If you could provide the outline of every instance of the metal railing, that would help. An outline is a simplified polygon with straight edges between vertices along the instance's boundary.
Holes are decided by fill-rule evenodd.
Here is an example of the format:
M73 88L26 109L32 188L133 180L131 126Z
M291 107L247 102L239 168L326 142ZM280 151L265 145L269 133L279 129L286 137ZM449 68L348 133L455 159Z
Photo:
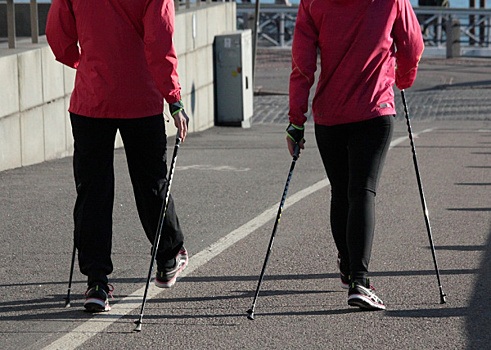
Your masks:
M8 45L9 48L16 48L16 41L15 18L15 6L13 0L6 0L7 16ZM37 0L30 0L30 13L31 35L31 43L38 43L39 37L39 26L38 15Z
M459 43L473 48L484 49L491 54L491 9L464 9L433 7L418 7L414 9L420 22L426 47L445 48L447 39L446 30L446 22L457 19L460 24L460 38ZM258 29L258 40L264 45L283 47L291 46L298 6L272 5L261 5ZM237 4L237 24L240 29L254 27L254 4ZM15 9L14 0L6 0L7 10L8 42L8 48L16 48L15 19ZM38 43L39 32L37 0L30 0L31 43ZM174 0L176 12L185 9L197 7L217 1L227 1L225 0Z
M460 24L460 30L461 38L460 43L469 46L473 46L490 48L491 9L457 9L447 8L443 9L437 8L417 8L415 10L421 25L423 36L426 45L440 47L446 45L446 24L451 20L457 20Z
M419 19L426 47L445 48L447 39L447 23L458 21L459 25L460 36L458 43L466 47L471 47L475 49L483 49L491 56L490 32L491 28L491 9L465 9L433 7L415 7L414 10ZM262 5L260 11L258 30L258 44L265 46L287 47L291 46L298 6ZM237 4L237 24L239 28L253 28L254 22L254 6L247 4Z
M291 46L298 7L298 6L273 5L268 4L266 5L261 5L258 26L258 39L271 46L283 47L287 47ZM254 30L254 26L255 22L254 17L255 5L243 4L237 4L237 25L239 29L244 29L248 28Z
M14 0L6 0L6 6L8 42L8 48L16 48L16 35L15 12L15 5ZM38 7L37 0L30 0L30 16L31 38L31 43L39 43L39 30ZM224 2L228 0L174 0L175 8L176 12L183 9L189 9L193 7L198 7L204 4L210 4L214 2Z
M206 4L210 4L213 2L217 2L217 1L221 2L225 2L225 0L193 0L195 1L187 0L174 0L175 10L176 12L180 10L182 8L189 9L194 6L197 7L201 6L203 2L204 3Z

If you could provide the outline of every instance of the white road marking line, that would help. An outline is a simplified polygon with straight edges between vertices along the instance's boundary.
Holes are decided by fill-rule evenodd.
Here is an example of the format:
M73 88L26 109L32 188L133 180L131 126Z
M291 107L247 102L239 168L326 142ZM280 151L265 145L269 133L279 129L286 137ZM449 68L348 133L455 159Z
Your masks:
M177 171L192 170L202 170L221 171L225 171L242 172L249 171L252 169L248 168L238 168L231 166L224 165L218 166L214 166L206 164L202 165L186 165L176 166Z
M110 312L97 315L82 324L44 348L47 350L68 350L76 348L111 325L119 319L136 309L141 308L141 304L145 287L143 287L113 305ZM275 218L278 210L278 205L276 204L264 212L220 239L216 242L190 258L188 267L181 273L181 277L187 276L222 252L264 225L269 221ZM324 179L286 198L284 209L288 208L309 195L329 185L328 179ZM163 292L163 290L156 287L151 283L148 291L147 298L150 299ZM391 149L409 138L407 136L398 138L390 143ZM431 132L434 129L426 129L420 133Z

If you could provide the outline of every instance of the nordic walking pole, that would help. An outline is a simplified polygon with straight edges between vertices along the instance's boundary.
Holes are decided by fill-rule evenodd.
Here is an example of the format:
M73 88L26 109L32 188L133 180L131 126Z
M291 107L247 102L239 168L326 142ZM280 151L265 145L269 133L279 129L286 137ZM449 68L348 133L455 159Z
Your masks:
M141 331L144 312L147 296L149 286L152 275L153 268L163 228L164 221L168 205L170 191L174 173L178 150L180 146L181 140L179 136L176 137L175 145L172 158L164 200L161 210L157 231L155 236L153 245L152 250L152 257L149 269L142 303L140 313L139 319L134 323L137 325L134 331L139 332Z
M64 298L65 300L65 307L67 308L71 306L70 301L71 288L73 276L75 259L76 255L76 247L74 243L73 247L72 258L71 263L70 274L69 278L68 289L66 297Z
M293 158L290 169L280 203L273 229L267 252L262 269L253 301L251 308L247 311L248 315L248 319L254 320L254 312L261 285L264 277L267 264L271 253L278 224L280 220L288 189L295 165L299 155L300 147L298 143L295 146L294 151Z
M435 248L433 241L430 222L424 194L422 182L420 176L415 146L413 138L407 104L405 96L405 91L401 90L402 101L403 103L407 125L410 141L413 157L413 161L414 165L421 199L428 236L433 258L436 274L439 286L440 298L440 303L442 304L446 303L446 295L443 290L440 278L440 274L437 262Z

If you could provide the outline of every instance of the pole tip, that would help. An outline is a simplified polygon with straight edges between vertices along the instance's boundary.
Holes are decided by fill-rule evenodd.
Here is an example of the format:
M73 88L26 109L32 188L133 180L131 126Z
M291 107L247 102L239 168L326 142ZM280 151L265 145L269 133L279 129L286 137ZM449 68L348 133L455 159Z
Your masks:
M141 332L142 327L142 323L139 321L135 321L135 322L137 325L134 330L136 332Z
M446 302L446 296L445 294L441 294L440 297L440 304L445 304Z
M254 320L254 311L251 309L250 308L247 312L248 314L247 318L250 320Z
M70 298L66 297L64 298L65 300L65 308L69 308L71 307Z

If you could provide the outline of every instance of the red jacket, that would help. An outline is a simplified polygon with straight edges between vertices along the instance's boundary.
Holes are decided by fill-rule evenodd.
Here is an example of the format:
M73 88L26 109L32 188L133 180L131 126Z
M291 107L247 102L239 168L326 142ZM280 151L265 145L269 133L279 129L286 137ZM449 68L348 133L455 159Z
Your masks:
M334 125L355 122L370 119L378 116L396 114L393 87L394 81L401 90L410 87L416 78L417 67L424 48L420 26L408 0L301 0L296 21L292 51L292 71L290 79L290 122L300 126L305 123L308 106L309 91L314 81L314 76L317 66L317 47L321 55L321 72L314 98L312 108L315 123L323 125Z
M60 62L77 70L74 89L71 98L69 111L83 116L102 118L133 118L150 116L163 113L163 97L169 104L181 100L177 70L177 59L172 39L174 31L174 0L53 0L49 11L46 30L47 40L56 58Z

